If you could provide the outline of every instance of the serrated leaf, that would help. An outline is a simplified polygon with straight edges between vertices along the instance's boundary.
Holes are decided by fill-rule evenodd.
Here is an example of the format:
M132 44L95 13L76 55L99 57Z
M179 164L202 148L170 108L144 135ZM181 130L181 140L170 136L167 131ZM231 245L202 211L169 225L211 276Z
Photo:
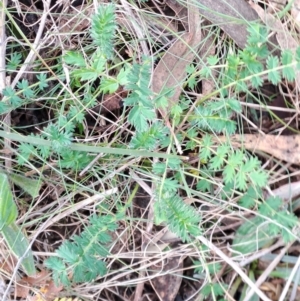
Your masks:
M14 107L18 107L22 104L22 100L10 86L9 86L4 89L3 88L2 94L7 97L10 104ZM6 106L8 105L6 104L5 104Z
M67 51L63 58L65 62L66 63L70 65L75 65L79 67L86 67L86 63L84 58L80 52L76 51Z
M130 69L128 68L122 68L118 74L117 77L117 79L120 85L124 86L128 84L128 77L127 79Z
M227 164L224 168L222 175L223 175L224 183L227 184L231 183L234 180L236 172L235 167L232 165Z
M234 112L241 113L242 111L242 107L240 101L236 99L230 98L225 100L227 106L229 106L231 110L236 111Z
M243 207L249 209L250 209L255 206L255 205L257 201L261 196L261 190L257 190L252 187L249 187L249 188L245 194L242 197L239 201L239 204Z
M132 108L128 115L128 118L131 124L132 123L134 125L138 132L139 131L144 131L148 129L149 125L147 121L147 118L142 114L141 113L140 107L136 106Z
M262 86L263 84L263 80L260 76L256 75L255 75L251 77L251 83L254 88L258 88Z
M247 175L245 171L243 170L243 166L241 166L236 175L235 179L236 187L241 190L244 191L247 189Z
M268 174L263 171L259 170L254 170L249 173L249 177L254 185L258 186L259 187L265 187L267 183L268 178Z
M181 162L181 160L177 158L170 158L169 160L168 158L167 164L169 168L174 169L179 169Z
M115 79L111 78L103 78L100 85L100 91L105 94L107 93L112 94L117 91L118 87L119 89L119 85L118 83Z
M72 74L75 78L79 78L82 81L89 80L95 81L98 77L99 76L97 71L93 69L85 68L81 68L83 69L74 70L72 73Z
M95 71L99 74L103 72L105 68L106 60L102 55L96 54L93 61L92 66Z
M98 7L98 11L92 17L91 31L91 35L93 39L95 44L100 48L101 53L103 53L107 58L111 58L113 54L113 41L115 33L116 26L115 15L115 5L111 4L106 5L102 4Z
M279 65L279 61L278 57L274 56L269 56L267 59L267 67L269 72L268 75L268 79L273 83L271 84L277 85L281 80L281 78L279 70L277 69Z
M296 75L294 68L290 66L284 66L282 70L282 74L284 78L285 78L289 81L293 81L295 79Z
M217 65L218 61L219 61L219 57L216 55L212 56L210 56L207 58L207 62L210 66L214 66Z
M152 172L155 174L163 174L166 170L166 163L157 163L153 164L152 168Z

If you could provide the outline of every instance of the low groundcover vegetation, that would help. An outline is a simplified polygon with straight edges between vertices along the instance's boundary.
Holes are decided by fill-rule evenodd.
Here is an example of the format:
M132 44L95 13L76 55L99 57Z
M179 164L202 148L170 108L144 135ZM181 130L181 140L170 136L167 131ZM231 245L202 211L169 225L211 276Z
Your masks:
M7 23L2 35L7 36L4 60L0 108L2 130L0 134L2 147L0 179L1 280L0 293L2 300L60 300L188 300L296 300L296 293L299 288L299 220L299 202L296 184L299 177L296 156L298 144L293 143L294 150L276 137L298 140L297 94L300 65L300 48L294 38L299 29L292 26L293 6L278 7L267 1L247 7L265 14L271 21L248 20L242 13L239 20L246 30L244 47L237 43L225 26L216 24L202 12L206 1L163 3L156 1L122 1L73 4L40 2L32 13L27 2L1 3L2 24ZM286 25L283 29L289 47L284 47L278 32L276 42L273 38L277 23Z

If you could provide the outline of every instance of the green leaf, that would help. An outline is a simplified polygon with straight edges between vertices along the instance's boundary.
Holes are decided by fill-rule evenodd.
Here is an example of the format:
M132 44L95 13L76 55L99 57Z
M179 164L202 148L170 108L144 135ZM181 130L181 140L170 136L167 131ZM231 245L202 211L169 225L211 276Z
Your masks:
M0 173L0 230L4 227L9 225L15 222L18 214L17 207L13 199L13 197L9 183L7 176L4 173Z
M249 188L245 194L242 197L239 201L239 204L243 207L249 209L253 208L256 204L256 203L261 196L261 190L258 190L253 187L249 187Z
M242 107L240 101L236 99L232 98L229 98L224 100L226 104L226 106L227 106L232 110L238 113L241 113L242 111Z
M2 90L3 95L7 97L10 104L14 107L18 107L22 104L22 100L10 86L9 86Z
M155 106L158 108L167 108L169 104L168 98L164 96L159 96L153 101L155 102Z
M230 146L227 144L222 144L217 148L216 155L212 158L211 158L209 166L211 169L216 170L220 169L223 165L227 156L228 155L230 150Z
M71 282L68 280L66 270L72 272L72 282L77 283L94 281L96 277L104 275L107 271L105 263L102 259L106 257L109 253L108 247L112 240L110 233L116 231L117 227L117 217L110 215L105 215L101 216L93 215L90 219L90 225L79 235L81 236L76 235L72 238L73 242L67 241L63 242L63 243L56 252L59 258L50 258L46 260L45 265L53 271L56 284L62 283L68 286ZM119 214L120 219L124 219L124 214Z
M261 187L265 187L267 183L268 179L268 175L265 171L261 170L254 170L250 172L249 173L249 177L252 182L253 185L256 186Z
M295 57L296 62L297 60L297 64L296 67L298 71L300 68L300 48L299 46L296 50Z
M3 101L0 101L0 115L7 113L13 108L11 107Z
M97 71L93 69L87 68L81 68L83 69L74 70L72 73L72 74L75 78L79 78L82 81L89 80L93 81L97 79L99 75Z
M245 170L244 169L245 165L241 165L237 172L235 179L235 183L237 188L243 191L245 191L247 188L247 174Z
M251 78L251 83L254 88L258 88L262 86L264 81L263 80L259 75L253 75Z
M167 222L171 231L177 235L184 241L190 241L190 239L201 234L201 230L199 224L201 218L194 208L184 203L182 199L177 195L171 193L165 192L156 200L154 209L156 214L158 215L161 222Z
M85 152L77 151L72 151L67 149L62 151L61 152L62 159L58 162L61 168L66 168L76 170L81 170L83 169L92 161L93 157L89 153Z
M137 130L138 131L146 131L149 127L147 120L153 120L156 116L154 110L147 108L142 105L138 106L133 107L129 113L128 118L129 122L133 124Z
M59 258L53 257L49 257L44 263L44 265L48 268L52 270L52 275L54 282L57 287L61 284L65 286L69 286L70 285L70 281L68 277L66 266L63 261Z
M277 56L269 56L267 59L267 67L269 72L268 74L268 78L272 83L273 85L277 85L281 80L281 78L279 70L277 69L279 65L279 60Z
M161 184L163 185L163 189L164 191L168 191L170 193L176 193L178 188L179 188L179 184L177 180L168 178L166 178L166 180L165 178Z
M219 60L219 57L216 55L212 56L208 56L207 58L207 62L210 66L214 66L218 64Z
M86 62L84 58L80 52L76 51L67 51L63 58L65 62L66 63L72 65L73 65L84 68L85 66L86 68Z
M22 232L15 223L3 227L1 231L2 234L8 246L14 255L19 259L25 255L26 253L26 256L22 259L22 263L21 264L25 272L28 276L32 276L36 274L36 272L33 255L30 249L29 248L29 243L27 239Z
M167 160L167 166L171 169L173 170L176 169L178 170L180 168L180 164L182 163L180 159L176 158L171 158Z
M119 72L117 76L117 80L120 85L124 86L128 84L128 73L130 72L130 68L125 68L127 67L123 68L122 68Z
M22 55L21 53L17 52L13 52L11 56L10 60L6 65L7 70L10 71L15 71L21 63Z
M18 174L12 173L8 175L10 176L9 177L12 182L20 187L26 192L33 198L36 198L39 194L40 189L42 184L42 181L41 180L37 180L31 179L27 177Z
M257 44L266 43L268 40L268 29L260 24L256 22L253 22L255 23L251 23L247 28L248 33L249 31L249 35L247 39L247 43L250 44Z
M212 188L213 182L211 179L212 179L212 175L211 171L207 170L205 167L201 169L200 174L201 172L201 177L198 183L197 184L197 190L199 190L203 192L210 192Z
M136 132L134 136L132 138L130 142L130 147L135 148L140 148L144 149L153 150L163 141L167 141L168 130L164 125L162 122L157 122L153 124L152 124L149 129L143 132Z
M19 151L18 158L18 164L22 165L28 161L30 157L31 156L37 152L35 152L35 148L32 144L28 143L23 143L23 142L19 145L18 150Z
M29 86L29 84L27 80L24 79L20 82L18 82L17 86L21 91L22 89L22 94L23 94L25 98L33 98L34 96L34 92Z
M141 102L144 106L150 106L151 102L152 91L149 89L151 69L151 59L147 57L143 57L143 63L142 65L135 63L132 66L128 75L127 80L128 78L128 83L126 86L127 89L135 92L130 94L135 94L138 99L137 103Z
M132 123L135 127L137 131L141 132L147 130L149 126L147 119L144 115L140 114L140 108L137 106L130 110L128 117L130 123Z
M201 161L207 162L208 160L211 156L212 144L213 146L212 138L211 136L206 134L202 139L201 143L201 147L199 157Z
M100 74L103 72L104 72L105 68L106 60L103 54L96 52L94 58L93 56L92 68Z
M44 129L43 136L49 140L51 141L51 145L55 151L59 151L58 152L63 150L71 144L72 138L72 133L61 130L60 131L56 124L50 124L45 128Z
M85 116L83 112L77 106L71 105L69 111L67 115L68 118L63 120L61 118L62 123L58 124L62 127L63 127L67 128L68 124L69 123L73 123L69 121L72 120L70 119L77 121L75 122L79 123L83 122Z
M110 78L103 78L100 85L100 91L105 94L107 93L112 94L117 91L117 90L119 87L119 85L116 79Z
M288 81L292 81L294 80L296 76L294 67L292 66L291 65L293 61L293 54L291 50L284 50L282 53L281 61L283 66L282 73L283 77L287 79Z
M212 75L212 70L211 68L207 66L203 66L200 71L200 75L202 76L206 79L210 78Z
M199 273L200 274L206 271L206 269L207 269L210 275L214 275L220 271L222 267L220 263L218 262L208 262L203 264L199 261L194 261L195 273Z
M195 66L192 64L190 64L186 66L186 71L189 75L193 74L196 70Z
M106 4L102 3L98 8L98 10L96 14L92 16L91 35L93 39L95 44L100 48L100 52L104 54L107 58L111 58L113 53L113 41L115 33L116 28L115 11L115 6L112 4Z
M154 163L152 166L152 172L155 174L160 174L158 175L165 173L166 169L167 168L166 163L165 163L157 162L159 163Z
M212 295L214 296L213 300L214 299L219 296L223 296L225 292L223 286L219 283L207 283L201 290L201 294L202 294L206 297L210 296L208 295Z
M48 85L48 84L46 80L47 80L47 75L44 73L40 73L42 74L39 74L36 76L38 80L39 85L39 89L42 91L49 86Z

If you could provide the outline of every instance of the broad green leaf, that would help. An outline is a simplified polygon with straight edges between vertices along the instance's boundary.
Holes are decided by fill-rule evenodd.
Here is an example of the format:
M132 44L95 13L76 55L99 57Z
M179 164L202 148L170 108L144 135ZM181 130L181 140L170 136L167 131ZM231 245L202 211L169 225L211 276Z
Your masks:
M8 226L4 226L1 231L2 234L9 248L18 259L20 259L26 252L26 255L23 260L21 264L25 272L28 276L31 276L36 274L36 272L33 255L30 249L27 253L27 251L29 247L29 244L27 239L19 228L15 223L12 223L12 224Z
M12 193L10 187L9 182L7 177L4 173L0 173L0 231L4 226L8 226L16 220L18 213L16 204L14 202Z
M18 174L10 174L9 177L12 182L20 187L33 198L35 198L39 195L39 191L42 183L41 180L36 180L28 178Z

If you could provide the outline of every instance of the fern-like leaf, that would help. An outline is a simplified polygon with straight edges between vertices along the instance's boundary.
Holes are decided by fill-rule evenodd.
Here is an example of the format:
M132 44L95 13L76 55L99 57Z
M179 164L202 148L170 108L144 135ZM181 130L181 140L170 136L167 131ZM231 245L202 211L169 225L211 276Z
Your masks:
M58 286L61 283L65 285L70 285L71 282L68 277L68 272L72 271L73 277L73 283L90 282L99 276L103 276L106 272L106 266L103 260L109 253L108 245L111 241L111 237L110 232L116 231L117 225L117 219L113 216L109 215L103 216L99 216L93 215L90 220L90 225L82 232L80 236L74 236L72 242L67 241L62 244L56 252L59 257L53 257L46 260L45 264L53 273L53 278Z
M106 5L102 4L99 7L97 12L92 18L91 35L93 39L95 44L100 48L100 52L104 55L109 59L112 57L113 51L113 40L116 28L115 13L115 5L111 4Z
M199 214L190 206L183 202L183 200L177 195L169 191L163 193L157 200L155 204L155 215L157 223L166 222L169 226L170 230L180 237L184 241L191 241L192 238L201 234L201 229L200 231L199 224L201 219Z

